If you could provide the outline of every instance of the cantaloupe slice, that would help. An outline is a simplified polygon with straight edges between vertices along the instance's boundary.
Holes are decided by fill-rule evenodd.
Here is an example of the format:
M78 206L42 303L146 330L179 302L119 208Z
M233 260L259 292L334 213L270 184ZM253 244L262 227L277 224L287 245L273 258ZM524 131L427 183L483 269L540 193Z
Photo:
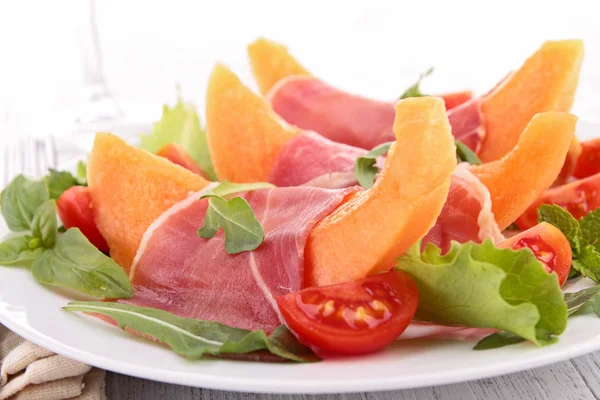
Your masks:
M299 134L299 129L288 124L272 111L271 107L264 99L243 85L235 75L225 66L217 64L209 79L206 97L206 111L207 137L215 171L219 180L227 180L235 182L249 182L266 181L273 166L277 155L285 144L292 138Z
M522 67L513 73L497 87L483 98L482 106L485 122L486 134L478 154L482 161L487 162L499 159L512 150L519 140L519 136L534 115L538 113L551 111L568 112L571 108L578 82L580 69L584 52L582 40L565 40L563 41L548 41L524 63ZM552 136L552 129L547 134Z
M497 222L500 228L504 229L518 218L528 207L537 198L555 181L560 172L574 135L577 117L568 113L549 112L535 115L521 134L517 145L513 150L500 160L470 167L471 172L475 174L489 190L492 198L492 208Z
M259 87L262 94L266 95L273 86L283 78L294 75L312 75L289 54L287 47L272 41L262 38L260 38L248 46L248 53L252 70Z
M207 185L208 181L184 168L177 165L166 159L129 145L119 138L110 134L98 133L88 160L87 174L96 224L109 245L112 258L128 272L136 253L143 235L148 226L166 210L176 202L187 197L190 192L200 190Z
M390 149L380 176L372 188L359 193L317 224L310 233L305 250L305 277L307 285L326 285L358 279L392 267L394 260L428 232L435 223L448 194L451 176L456 166L455 147L443 100L439 98L423 97L401 100L396 106L396 117L393 128L398 141Z

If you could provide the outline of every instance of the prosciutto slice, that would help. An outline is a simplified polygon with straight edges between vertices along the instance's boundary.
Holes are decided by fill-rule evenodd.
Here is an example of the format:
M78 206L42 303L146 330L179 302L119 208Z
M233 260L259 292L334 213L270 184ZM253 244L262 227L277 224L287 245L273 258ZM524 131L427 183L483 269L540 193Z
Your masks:
M185 317L221 322L230 326L251 330L261 329L270 332L281 323L273 297L302 289L303 282L304 249L308 233L318 221L333 211L354 188L339 190L331 190L313 187L265 189L242 194L252 207L265 232L265 239L262 245L254 251L231 255L224 250L224 235L222 231L210 240L201 239L196 232L202 224L208 205L207 199L198 200L203 193L194 193L164 213L146 232L133 264L130 278L134 287L134 297L123 302L137 305L158 308Z
M395 117L394 103L377 101L349 94L334 88L313 77L292 76L281 81L266 95L276 113L288 122L306 130L313 130L325 137L334 141L369 150L382 143L395 140L393 125ZM484 134L480 99L475 98L449 111L448 115L454 136L469 146L472 150L477 151Z

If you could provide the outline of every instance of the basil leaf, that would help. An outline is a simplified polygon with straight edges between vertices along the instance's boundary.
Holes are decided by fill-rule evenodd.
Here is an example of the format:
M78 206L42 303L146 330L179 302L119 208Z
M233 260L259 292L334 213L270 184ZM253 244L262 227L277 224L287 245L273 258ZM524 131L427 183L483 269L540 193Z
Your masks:
M572 315L581 309L581 308L590 303L590 301L597 301L600 297L600 286L593 286L595 287L586 288L574 293L565 293L564 298L568 308L568 315ZM595 298L595 300L591 300Z
M55 200L59 198L62 194L65 191L71 187L77 185L77 182L74 176L69 172L50 169L48 175L44 178L47 186L50 198Z
M30 231L34 215L40 205L49 199L49 194L45 183L41 180L32 180L27 178L21 174L14 178L2 192L1 197L1 212L10 230L16 232Z
M45 248L50 248L55 245L57 237L57 219L56 200L48 200L38 207L32 222L32 235L40 240L42 244Z
M406 98L415 97L420 97L424 96L420 89L420 85L423 79L428 76L433 72L433 66L426 71L426 72L422 73L416 83L411 86L401 95L399 99L401 100Z
M379 170L375 165L378 157L387 153L394 142L388 142L377 146L363 156L356 159L354 167L358 183L364 188L367 189L371 188L374 184L375 178Z
M256 249L264 241L264 231L262 226L256 217L249 203L243 197L234 197L230 200L226 200L213 194L207 194L201 198L210 198L204 225L198 232L199 236L205 239L210 239L215 235L218 229L217 226L222 228L225 234L225 249L230 254L236 254L245 251L250 251Z
M579 223L568 211L557 205L551 205L543 204L538 209L538 223L546 222L551 224L560 230L565 235L569 242L575 257L580 252L581 247L584 243L582 230Z
M488 336L479 341L474 348L474 350L482 350L493 349L503 347L509 345L520 343L525 341L526 339L516 335L502 331L495 333Z
M198 359L205 355L245 354L262 350L266 350L276 355L289 360L300 362L314 361L318 358L307 348L297 342L285 327L277 328L269 337L262 331L250 331L231 327L215 322L180 317L162 310L125 304L101 302L72 302L62 308L67 311L74 311L100 313L114 319L122 329L129 328L141 333L152 337L168 345L177 353L189 359Z
M38 239L28 235L10 238L1 243L0 244L0 265L9 266L17 266L30 267L43 250L44 249L38 246L41 244L39 239Z
M600 209L596 209L585 216L578 221L582 231L583 243L586 244L593 245L597 251L600 251Z
M78 228L72 228L59 238L55 246L42 252L33 264L32 271L34 278L41 283L69 288L90 295L103 298L130 298L133 294L133 290L127 275L120 266L90 243Z
M77 165L76 176L76 178L78 185L83 186L87 186L87 165L83 161L79 161Z
M229 195L242 192L273 188L276 186L269 183L264 182L248 183L233 183L225 180L212 190L214 194L221 197L225 197Z
M473 165L478 165L482 163L476 154L465 144L461 141L455 138L456 152L458 162L467 162Z

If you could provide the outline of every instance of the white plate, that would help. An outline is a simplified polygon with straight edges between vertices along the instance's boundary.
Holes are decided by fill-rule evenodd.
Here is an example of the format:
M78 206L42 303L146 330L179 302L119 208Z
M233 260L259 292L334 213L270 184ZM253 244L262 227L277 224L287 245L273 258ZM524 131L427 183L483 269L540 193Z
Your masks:
M399 342L382 352L360 357L332 360L311 364L274 364L219 360L189 361L162 347L126 333L114 327L92 318L62 311L60 307L77 298L70 293L55 291L38 284L32 278L28 270L17 268L0 268L0 322L23 337L55 352L97 367L133 376L177 384L225 390L272 393L331 393L401 389L452 383L482 378L519 371L553 363L600 349L600 319L595 316L578 316L571 319L567 329L557 344L543 348L522 344L493 350L472 351L473 343L417 340ZM581 138L590 138L600 133L600 125L580 123L577 134ZM0 238L7 232L3 225L0 229Z

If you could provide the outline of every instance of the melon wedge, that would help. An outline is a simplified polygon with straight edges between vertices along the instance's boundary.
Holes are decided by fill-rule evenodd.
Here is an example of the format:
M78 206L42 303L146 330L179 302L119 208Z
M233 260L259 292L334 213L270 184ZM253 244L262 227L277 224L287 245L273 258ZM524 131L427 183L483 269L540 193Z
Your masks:
M352 197L331 214L319 222L310 233L305 250L305 278L308 285L328 285L363 278L367 275L392 268L395 259L426 234L435 223L448 194L451 176L456 166L455 147L443 100L439 98L423 97L401 100L396 106L396 118L393 126L397 141L390 149L380 176L373 187Z
M584 53L583 42L579 40L566 40L562 41L548 41L524 63L522 67L513 73L491 92L483 97L482 108L485 119L486 134L478 155L484 162L488 162L500 159L512 150L519 140L519 136L535 114L548 111L568 112L571 108L578 82L580 69ZM548 135L553 133L549 130Z
M500 229L504 229L518 218L528 207L535 200L549 188L557 178L561 170L575 132L577 117L569 113L549 112L534 116L519 138L518 144L513 150L500 160L470 167L471 172L477 176L488 189L491 195L493 212Z
M283 78L294 75L312 75L289 54L287 47L272 41L262 38L260 38L248 46L248 53L252 70L262 95L266 95L273 86Z
M240 183L249 182L266 181L273 166L277 155L289 140L299 134L299 129L288 124L272 111L271 107L264 99L243 85L235 75L225 66L217 63L209 79L206 97L206 113L207 137L215 171L219 180L227 180Z
M210 182L166 159L129 145L119 138L110 134L98 133L88 160L87 175L96 224L109 245L111 257L128 272L145 231L151 223L176 202L187 197L190 192L200 190Z

